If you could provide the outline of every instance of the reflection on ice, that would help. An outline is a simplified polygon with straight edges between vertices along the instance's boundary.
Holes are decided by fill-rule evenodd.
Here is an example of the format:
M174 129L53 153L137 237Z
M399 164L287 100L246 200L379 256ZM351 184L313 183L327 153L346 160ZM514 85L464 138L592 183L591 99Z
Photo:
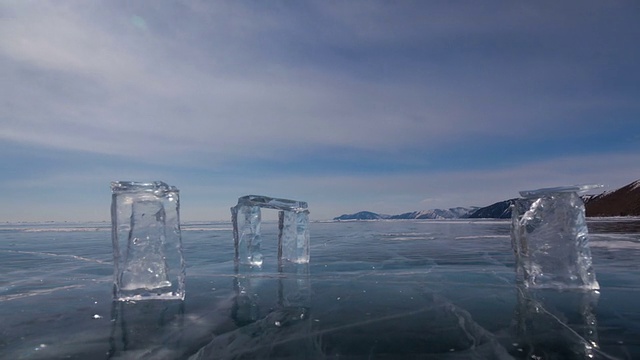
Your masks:
M311 335L310 305L311 295L309 264L288 263L279 265L277 274L269 276L259 268L236 264L236 275L232 281L236 296L230 315L238 329L215 336L211 342L199 350L189 359L233 358L244 355L254 358L267 358L278 345L287 344L278 350L277 357L290 357L295 358L314 357L319 353Z
M430 302L424 306L413 310L355 318L351 321L342 320L339 324L332 322L325 324L325 315L336 317L340 314L318 314L321 317L301 318L296 310L285 308L275 309L259 319L229 332L217 336L189 359L232 358L301 358L313 359L331 357L359 358L366 357L416 357L428 359L510 359L511 357L494 335L475 322L469 313L442 298L435 296L429 296Z
M232 318L237 325L242 326L255 322L266 315L260 310L266 308L270 311L274 310L291 317L287 319L278 319L279 326L291 321L306 320L310 308L311 292L309 268L309 264L289 264L278 266L277 284L274 288L273 281L268 281L261 287L264 275L259 269L248 267L236 267L236 276L233 281L233 287L236 293L236 300L232 312Z
M117 302L112 302L111 319L112 330L109 340L109 358L126 359L160 359L178 358L184 355L184 316L185 311L183 302L148 301L136 303L132 302Z
M308 264L287 264L278 269L277 273L264 273L261 268L239 266L233 284L237 296L230 314L237 328L214 335L211 341L196 352L190 359L194 360L216 358L302 358L312 359L331 357L418 357L428 359L462 359L475 358L507 359L512 358L496 337L473 319L470 313L441 296L422 289L409 289L404 285L400 285L401 292L394 291L387 286L381 287L372 282L357 282L350 286L338 279L334 280L341 286L325 284L323 288L311 292ZM389 308L390 303L400 307Z
M190 360L209 359L224 359L247 358L255 359L280 358L311 359L318 358L322 353L320 348L310 332L310 321L302 319L294 321L295 316L286 309L279 309L268 313L265 317L231 331L215 336L212 341L200 349L188 359Z
M599 295L598 290L582 291L560 291L553 289L533 289L518 285L517 290L517 306L514 317L516 343L527 359L585 359L598 358L600 354L595 311Z

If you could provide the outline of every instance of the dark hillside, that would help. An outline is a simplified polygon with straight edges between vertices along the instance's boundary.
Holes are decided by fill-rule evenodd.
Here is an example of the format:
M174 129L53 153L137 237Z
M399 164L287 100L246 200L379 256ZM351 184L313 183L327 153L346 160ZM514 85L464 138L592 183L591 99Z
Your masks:
M590 198L586 203L586 216L591 217L622 216L640 216L640 179L634 182L612 192L607 192Z
M471 213L468 217L471 218L487 218L504 219L511 218L511 210L510 206L514 203L516 199L511 199L499 202L498 202L488 206L480 208Z

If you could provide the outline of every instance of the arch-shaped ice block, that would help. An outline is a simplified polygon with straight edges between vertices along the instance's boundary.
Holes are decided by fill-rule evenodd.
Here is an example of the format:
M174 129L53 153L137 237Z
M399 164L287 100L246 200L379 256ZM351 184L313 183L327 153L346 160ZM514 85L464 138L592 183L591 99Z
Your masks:
M279 210L278 261L286 260L296 263L309 263L309 214L307 202L256 195L248 195L239 198L237 205L231 208L236 261L245 264L261 266L263 261L260 249L261 241L261 208Z

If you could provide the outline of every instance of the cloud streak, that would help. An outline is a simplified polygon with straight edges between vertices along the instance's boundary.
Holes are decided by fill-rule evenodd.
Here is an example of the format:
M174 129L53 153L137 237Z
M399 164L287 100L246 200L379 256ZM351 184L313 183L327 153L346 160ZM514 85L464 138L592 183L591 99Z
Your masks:
M198 186L219 181L231 191L261 189L284 194L295 187L288 179L300 174L307 187L295 192L310 198L318 188L341 194L340 188L352 189L342 199L363 205L371 191L389 195L382 203L407 201L408 197L442 199L438 204L464 205L454 178L499 172L518 184L529 183L512 170L568 158L597 159L605 153L621 159L640 150L638 70L640 27L633 15L638 6L630 3L570 2L542 4L488 2L457 4L410 2L395 4L380 1L280 3L227 2L145 3L68 1L64 3L23 1L4 6L0 26L0 91L0 145L52 153L56 162L73 173L91 173L98 163L105 164L99 176L166 176ZM404 195L387 185L405 179L435 179L455 189L434 197L407 183ZM16 168L13 175L0 178L0 183L22 182L36 185L28 171ZM48 174L50 170L38 155L23 158ZM549 183L564 183L574 177L548 174ZM630 164L621 164L613 173L626 174ZM254 179L243 185L226 178ZM67 164L65 157L78 158L77 164ZM312 187L317 179L332 179ZM280 172L288 177L275 182Z

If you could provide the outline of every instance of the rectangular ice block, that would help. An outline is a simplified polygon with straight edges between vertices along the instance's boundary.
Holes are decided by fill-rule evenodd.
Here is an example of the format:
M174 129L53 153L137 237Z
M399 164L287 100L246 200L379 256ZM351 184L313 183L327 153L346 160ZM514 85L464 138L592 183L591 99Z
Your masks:
M584 204L577 192L593 186L572 186L521 192L522 198L517 200L512 210L512 225L511 232L512 244L516 259L516 273L518 281L531 288L582 289L599 289L592 265L592 260L588 242L588 231L586 221Z
M112 219L112 236L114 260L114 299L119 301L157 299L171 299L184 300L185 292L185 265L183 257L179 217L179 190L162 182L130 182L119 181L111 183L112 195L111 215Z

